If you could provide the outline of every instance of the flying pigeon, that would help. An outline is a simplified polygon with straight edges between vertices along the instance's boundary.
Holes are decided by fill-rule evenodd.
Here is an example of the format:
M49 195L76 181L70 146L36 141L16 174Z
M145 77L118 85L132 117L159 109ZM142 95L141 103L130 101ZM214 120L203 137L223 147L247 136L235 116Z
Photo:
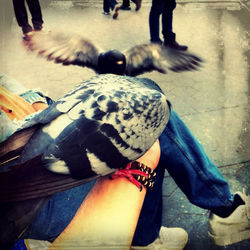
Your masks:
M61 63L64 65L76 65L90 68L98 74L112 73L119 75L135 76L155 70L161 73L165 73L169 70L176 72L196 70L201 66L202 59L195 55L186 51L181 51L157 44L152 43L137 45L123 52L116 50L111 50L105 51L97 46L89 40L77 35L71 35L58 32L57 33L40 31L38 32L32 32L28 41L24 43L32 50L37 52L49 60L52 60L57 63Z
M146 152L153 144L161 134L167 123L169 116L169 106L166 97L156 83L151 80L144 78L141 79L133 77L121 76L110 74L104 74L93 77L79 85L39 114L26 124L26 127L35 126L39 127L25 146L20 157L20 162L24 162L41 155L42 163L46 169L55 173L69 175L76 179L82 179L97 176L103 176L114 172L119 168L125 168L129 162L136 160Z

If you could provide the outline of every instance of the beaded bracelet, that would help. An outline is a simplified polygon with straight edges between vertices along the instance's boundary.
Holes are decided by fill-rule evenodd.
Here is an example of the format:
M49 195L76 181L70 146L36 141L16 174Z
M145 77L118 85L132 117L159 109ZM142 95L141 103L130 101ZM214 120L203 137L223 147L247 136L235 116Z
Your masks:
M156 177L156 171L148 167L145 164L135 161L131 163L131 165L130 169L135 169L143 172L147 174L149 176L135 175L133 173L134 178L138 181L148 189L151 190L153 188Z

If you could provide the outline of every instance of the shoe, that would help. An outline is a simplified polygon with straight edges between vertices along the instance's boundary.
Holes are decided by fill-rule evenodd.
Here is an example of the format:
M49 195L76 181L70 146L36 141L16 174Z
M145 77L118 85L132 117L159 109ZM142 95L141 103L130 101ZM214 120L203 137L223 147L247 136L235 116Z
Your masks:
M132 250L146 249L147 250L182 250L185 246L188 240L188 235L186 231L184 229L180 228L169 228L162 226L160 230L158 238L152 243L146 246L132 246L131 249Z
M158 40L150 40L151 43L153 43L157 44L162 45L163 43L161 39L156 39Z
M27 26L23 26L22 29L23 35L27 34L28 33L33 31L33 28L29 25Z
M31 32L23 33L23 37L22 37L24 41L28 41L26 42L30 41L31 37L33 33L33 31L29 31Z
M43 26L34 26L34 30L37 31L41 31L43 28Z
M103 11L102 14L105 15L110 15L110 12L107 12Z
M183 45L178 44L175 40L171 41L166 41L164 42L164 46L169 47L173 49L184 51L185 51L189 48L187 47L189 46Z
M51 30L50 29L46 29L42 28L41 30L35 30L35 32L39 32L45 34L51 33Z
M132 3L133 1L136 5L136 9L134 10L138 11L141 7L141 4L142 0L132 0Z
M210 212L209 225L209 229L208 233L213 240L215 244L220 246L224 246L236 243L250 238L250 197L245 194L241 192L237 192L237 193L245 203L245 204L237 207L231 215L225 218L220 217Z
M113 19L117 19L118 15L119 15L119 11L121 7L120 5L119 5L115 7L114 10Z
M131 7L129 6L123 6L123 5L119 8L122 10L129 10L127 11L131 10Z

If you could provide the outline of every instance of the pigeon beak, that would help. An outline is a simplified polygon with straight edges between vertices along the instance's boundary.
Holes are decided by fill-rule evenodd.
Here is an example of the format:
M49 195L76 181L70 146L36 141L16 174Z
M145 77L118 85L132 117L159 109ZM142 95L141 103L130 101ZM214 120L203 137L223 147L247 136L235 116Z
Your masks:
M123 61L121 60L119 61L115 62L119 65L123 64Z

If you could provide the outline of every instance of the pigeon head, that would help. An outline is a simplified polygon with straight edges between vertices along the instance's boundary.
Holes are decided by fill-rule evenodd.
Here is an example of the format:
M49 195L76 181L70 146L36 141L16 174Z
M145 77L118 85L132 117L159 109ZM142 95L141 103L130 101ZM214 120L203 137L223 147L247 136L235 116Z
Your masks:
M112 50L108 51L99 55L98 62L99 73L102 74L110 73L118 75L124 75L124 74L126 67L126 59L124 55L125 54L123 54L117 50Z

